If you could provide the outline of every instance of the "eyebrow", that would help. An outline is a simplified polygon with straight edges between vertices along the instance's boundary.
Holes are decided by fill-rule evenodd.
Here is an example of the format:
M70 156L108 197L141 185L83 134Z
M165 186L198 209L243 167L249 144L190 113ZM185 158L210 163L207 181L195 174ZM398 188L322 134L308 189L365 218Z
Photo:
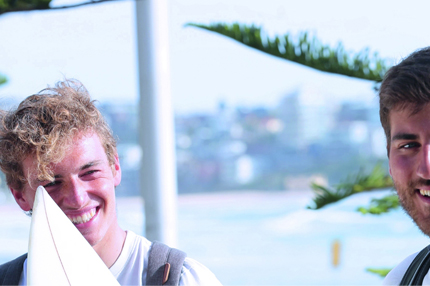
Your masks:
M399 133L395 135L391 138L391 141L402 140L414 140L418 139L418 135L414 134L406 133Z
M90 168L99 164L103 161L99 160L94 160L96 161L92 161L84 165L80 168L80 171Z

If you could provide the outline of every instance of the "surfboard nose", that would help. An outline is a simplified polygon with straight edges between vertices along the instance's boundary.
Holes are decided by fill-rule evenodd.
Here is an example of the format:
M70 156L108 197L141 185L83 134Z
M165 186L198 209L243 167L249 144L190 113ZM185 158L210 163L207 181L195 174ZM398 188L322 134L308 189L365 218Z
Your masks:
M38 186L36 193L30 230L29 244L27 266L27 285L120 285L105 264L69 219L57 205L42 186Z

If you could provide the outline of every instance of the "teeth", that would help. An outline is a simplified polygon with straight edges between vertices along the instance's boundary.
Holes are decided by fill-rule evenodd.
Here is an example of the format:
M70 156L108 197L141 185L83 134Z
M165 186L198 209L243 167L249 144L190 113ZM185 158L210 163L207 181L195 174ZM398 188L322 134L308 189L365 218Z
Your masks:
M420 188L420 191L421 195L426 196L430 196L430 190L421 190Z
M76 216L74 217L68 216L69 219L75 224L79 224L87 222L93 218L96 212L95 207L88 212L80 216Z

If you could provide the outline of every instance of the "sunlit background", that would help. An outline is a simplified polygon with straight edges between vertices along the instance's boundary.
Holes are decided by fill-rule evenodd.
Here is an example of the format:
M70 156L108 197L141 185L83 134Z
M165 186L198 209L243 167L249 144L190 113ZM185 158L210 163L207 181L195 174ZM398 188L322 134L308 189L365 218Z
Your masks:
M313 194L310 187L312 182L327 186L333 186L380 163L386 171L387 165L384 135L379 123L378 104L373 82L319 72L248 48L223 36L185 25L189 23L239 23L260 25L268 35L298 34L307 31L332 47L341 42L348 51L358 52L367 47L392 64L430 42L428 13L430 4L424 1L298 1L276 0L257 1L193 0L169 0L170 62L174 111L179 202L178 209L179 247L210 268L224 285L373 285L381 283L381 278L366 271L368 267L391 268L408 255L421 249L428 241L400 209L377 217L356 212L357 207L368 204L370 199L388 194L390 190L359 194L319 210L311 210ZM138 173L141 154L137 140L138 89L135 14L133 1L119 1L65 10L6 14L0 16L0 72L8 77L8 82L0 87L0 103L5 109L15 105L24 98L66 77L82 81L103 112L118 138L123 180L117 190L120 224L143 235L142 199L138 196ZM0 196L0 263L9 260L27 251L29 220L14 203L3 181ZM56 6L67 1L55 1Z

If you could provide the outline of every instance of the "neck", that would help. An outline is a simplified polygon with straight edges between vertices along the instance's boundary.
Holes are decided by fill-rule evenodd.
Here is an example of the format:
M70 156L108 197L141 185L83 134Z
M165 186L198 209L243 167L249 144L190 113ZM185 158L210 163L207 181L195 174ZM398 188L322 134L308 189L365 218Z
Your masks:
M92 247L97 253L109 269L113 265L118 258L121 253L125 240L126 236L126 232L116 225L112 235L101 241Z

